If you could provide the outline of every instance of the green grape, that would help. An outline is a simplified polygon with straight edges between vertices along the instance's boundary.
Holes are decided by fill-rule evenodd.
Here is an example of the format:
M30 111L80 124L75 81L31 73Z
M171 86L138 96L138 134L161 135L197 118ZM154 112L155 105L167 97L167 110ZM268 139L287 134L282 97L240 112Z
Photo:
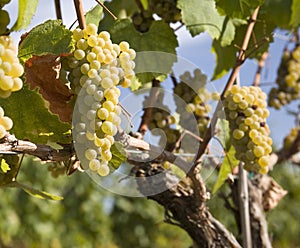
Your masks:
M7 36L0 36L0 88L1 92L0 93L0 97L5 98L9 97L12 92L20 90L23 86L23 82L20 78L24 72L23 66L21 65L17 56L17 50L15 46L11 37Z
M300 99L300 59L299 61L300 46L296 44L296 47L291 51L286 49L283 54L280 65L277 72L277 77L276 82L277 86L272 88L269 93L269 97L268 106L276 108L274 109L279 109L283 106L289 104L293 100Z
M93 24L88 24L84 31L78 28L73 31L73 39L75 46L73 56L66 57L62 64L66 81L70 83L71 88L77 97L78 104L76 110L80 115L80 122L74 125L73 132L76 132L74 142L83 152L78 151L82 156L80 159L84 168L88 169L103 176L109 173L108 163L112 158L111 147L114 143L114 139L121 121L120 115L122 112L118 104L121 93L119 85L124 87L129 86L134 75L134 65L135 51L130 46L128 42L120 42L120 44L113 44L110 38L110 33L103 31L97 34L98 27Z
M148 1L149 7L152 11L154 13L161 17L163 20L169 23L174 23L181 20L181 13L180 9L177 8L177 1L175 0L150 0Z
M190 122L196 119L199 133L201 138L206 133L207 127L209 123L209 119L208 115L212 107L206 102L213 100L213 94L215 99L219 99L219 97L215 96L219 93L213 93L209 92L206 88L206 82L207 78L199 69L195 69L192 76L189 71L180 76L181 82L176 85L174 89L175 95L180 97L174 99L176 104L176 112L180 114L179 124L184 128L194 133L196 131L194 125ZM187 104L183 107L179 101L177 101L180 99L184 100ZM232 118L236 118L236 113L234 113ZM193 88L189 87L193 85Z
M224 107L226 116L229 122L230 132L232 139L232 143L236 150L236 158L244 162L244 168L251 171L262 172L268 172L269 156L272 150L271 146L272 144L272 140L269 136L270 132L266 122L269 112L266 108L266 96L259 87L242 87L235 85L225 94Z
M109 171L109 167L107 163L101 163L99 169L98 168L97 173L101 176L106 176L108 175L110 170Z

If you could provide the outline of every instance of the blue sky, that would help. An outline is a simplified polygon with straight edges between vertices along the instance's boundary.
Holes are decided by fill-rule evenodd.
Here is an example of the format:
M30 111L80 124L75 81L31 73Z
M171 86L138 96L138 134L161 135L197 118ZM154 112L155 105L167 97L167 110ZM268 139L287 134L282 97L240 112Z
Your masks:
M179 44L177 50L178 54L199 67L203 72L207 74L208 78L212 77L215 61L215 57L210 51L211 40L207 34L202 34L194 38L183 28L177 32ZM269 57L267 61L267 66L262 73L262 82L266 82L270 83L275 81L277 68L280 62L281 53L287 41L287 36L278 31L279 32L275 32L274 41L271 45ZM275 145L281 146L282 138L288 133L290 128L294 125L293 117L286 114L284 110L278 111L270 110L272 115L268 119ZM54 1L50 1L40 0L37 11L30 25L27 30L13 33L12 35L16 42L16 45L21 34L35 26L49 19L56 19ZM249 60L242 67L240 75L242 85L249 85L252 83L257 66L255 61ZM62 12L64 24L68 27L76 20L76 15L73 1L61 1L62 5ZM10 4L5 7L9 12L11 19L11 25L17 19L17 11L18 0L12 0ZM213 83L217 89L221 89L226 82L228 75L225 75L222 79L218 80ZM87 11L96 4L95 1L89 0L84 1L84 10ZM288 107L289 109L296 108L296 103ZM263 90L269 91L270 86L263 87Z

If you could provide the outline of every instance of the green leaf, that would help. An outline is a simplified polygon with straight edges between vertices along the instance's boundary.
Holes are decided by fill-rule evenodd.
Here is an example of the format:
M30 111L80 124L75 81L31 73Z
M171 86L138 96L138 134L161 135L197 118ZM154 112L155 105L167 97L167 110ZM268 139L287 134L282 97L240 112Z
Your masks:
M7 163L4 158L3 160L2 158L1 162L1 166L0 164L1 170L5 173L7 173L10 169L11 171L9 164L7 164Z
M190 1L182 0L178 0L177 7L181 9L182 19L187 28L190 32L193 37L203 32L207 31L212 39L216 39L223 38L222 45L229 45L232 41L234 37L234 31L235 29L231 19L228 18L219 14L215 6L215 1L210 1L188 0Z
M98 3L96 6L86 13L86 24L92 23L98 26L100 21L102 18L103 9Z
M38 190L31 187L18 182L14 182L9 185L11 187L22 188L25 192L34 197L41 199L45 199L58 201L63 200L63 197L58 196L51 194L47 192Z
M299 26L300 24L300 0L293 0L291 9L292 13L290 22L290 26L295 28Z
M60 20L49 20L35 27L30 31L21 43L19 47L19 52L18 56L22 61L26 61L28 59L33 55L41 55L49 53L57 55L64 53L70 53L72 49L72 40L71 38L72 32L63 26Z
M212 50L216 55L216 65L214 70L214 74L212 80L215 80L222 77L235 65L236 59L237 48L233 46L228 46L222 47L219 40L214 40L212 46Z
M0 99L0 106L2 106L9 117L13 120L14 124L11 133L15 134L18 139L27 139L32 142L45 144L50 141L61 143L69 143L71 139L70 135L64 135L64 133L71 129L71 124L63 123L59 120L58 116L50 113L45 102L40 95L36 90L32 91L28 89L28 86L24 86L21 90L12 94L9 98L5 99Z
M138 32L130 21L129 19L124 19L117 22L110 31L112 39L116 44L124 40L128 42L132 48L136 50L137 54L135 61L136 65L135 71L139 80L143 83L146 83L150 81L154 78L163 81L166 76L171 70L174 63L177 59L176 54L176 48L178 44L174 31L168 24L163 21L153 21L151 26L148 32L142 33Z
M105 5L108 9L112 11L114 15L119 19L117 20L125 19L133 15L134 12L139 11L136 4L135 0L128 0L124 1L113 1L109 2L105 1ZM99 31L108 30L110 30L116 23L116 22L110 14L105 11L104 12L104 17L100 23L99 27Z
M263 18L266 22L271 24L271 23L279 28L287 29L290 27L290 23L292 23L291 19L292 11L292 4L293 2L293 5L295 0L265 0L265 2L260 11L264 16ZM292 13L296 15L298 14L299 16L299 12L297 13Z
M116 142L112 145L111 150L112 154L112 158L109 163L109 165L116 169L124 162L125 162L127 157L126 156L126 152L125 152L123 144L119 142Z
M230 17L233 18L245 19L250 16L255 8L263 4L264 0L215 0L217 9L221 15L225 15Z
M30 23L33 16L35 14L38 3L38 0L19 0L18 9L18 18L16 22L12 28L12 30L16 31L19 30L27 28Z
M231 143L230 130L229 126L229 122L224 118L219 118L217 124L217 137L221 143L226 152L227 151L230 149Z
M235 158L235 149L232 145L229 150L225 155L225 157L220 169L219 173L218 178L213 188L212 192L213 194L217 192L217 191L224 183L227 180L228 176L232 171L234 167L238 165L239 162L240 161Z
M223 46L220 40L214 40L212 46L212 50L216 55L216 66L214 71L213 80L220 78L225 75L228 71L234 67L236 62L236 57L239 50L236 46L240 46L242 45L247 28L248 25L240 25L235 27L235 36L233 42L228 46ZM263 53L269 49L269 45L273 40L271 35L275 27L273 23L260 22L256 22L254 27L253 34L249 42L248 48L246 52L246 57L251 58L259 59ZM268 36L269 41L265 40Z

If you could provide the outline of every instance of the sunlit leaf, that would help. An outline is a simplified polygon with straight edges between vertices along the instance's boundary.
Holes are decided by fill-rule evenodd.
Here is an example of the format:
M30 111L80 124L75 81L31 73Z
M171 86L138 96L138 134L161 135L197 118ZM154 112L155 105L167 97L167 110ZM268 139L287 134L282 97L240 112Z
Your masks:
M225 157L221 166L219 173L218 178L213 188L213 189L212 193L216 193L218 189L222 186L227 179L229 174L231 173L234 167L238 165L239 162L240 161L235 158L235 149L232 145L227 153L226 151Z
M38 3L38 0L19 0L18 7L18 18L12 29L13 30L18 31L16 30L26 29L30 23L32 18L36 11Z

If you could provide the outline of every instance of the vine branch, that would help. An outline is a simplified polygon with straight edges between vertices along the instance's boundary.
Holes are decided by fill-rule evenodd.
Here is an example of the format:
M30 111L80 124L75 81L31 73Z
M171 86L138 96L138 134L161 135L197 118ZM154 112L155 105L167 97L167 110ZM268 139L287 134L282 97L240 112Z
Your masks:
M86 25L84 13L83 7L82 0L74 0L74 3L76 11L77 17L79 24L79 25L81 29L85 29Z
M60 0L55 0L55 4L56 14L57 19L63 20L62 19L62 14L61 9Z

